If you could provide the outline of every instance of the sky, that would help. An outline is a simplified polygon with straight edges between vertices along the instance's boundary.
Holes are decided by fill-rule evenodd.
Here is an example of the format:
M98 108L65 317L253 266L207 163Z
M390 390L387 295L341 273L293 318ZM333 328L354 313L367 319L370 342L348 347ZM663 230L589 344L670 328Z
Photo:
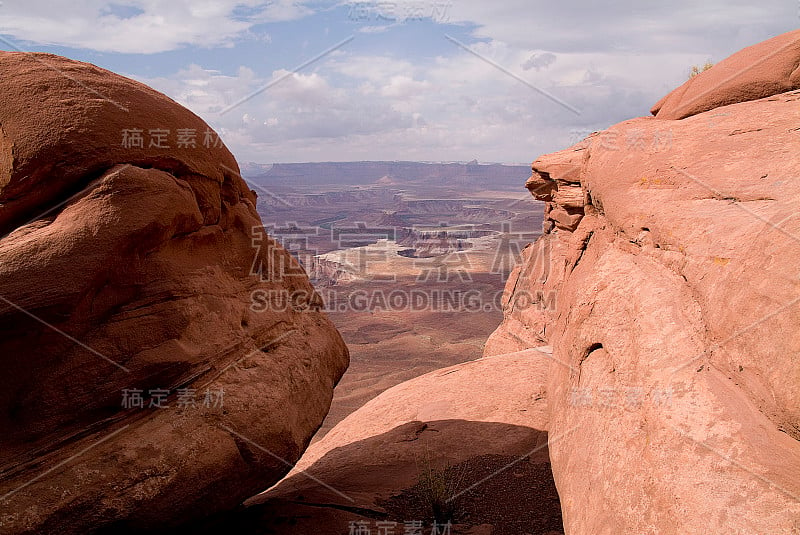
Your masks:
M619 1L457 0L336 1L138 0L4 0L0 6L0 49L48 52L86 61L150 85L198 114L218 132L240 163L381 160L502 162L527 164L542 154L565 148L591 133L629 118L646 115L657 100L687 79L692 66L721 60L740 49L798 27L799 0L727 0Z

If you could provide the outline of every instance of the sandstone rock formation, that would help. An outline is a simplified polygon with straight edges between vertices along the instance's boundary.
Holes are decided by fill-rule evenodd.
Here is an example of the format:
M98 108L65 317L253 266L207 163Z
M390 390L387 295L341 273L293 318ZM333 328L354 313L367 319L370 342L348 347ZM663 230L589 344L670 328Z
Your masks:
M4 533L78 533L162 528L231 507L280 479L300 456L328 411L333 388L347 366L348 352L336 330L319 309L312 286L289 254L262 233L254 195L239 176L236 160L201 119L151 88L93 66L49 54L0 53L0 323L0 530ZM256 290L276 295L302 295L309 306L251 309L251 295Z
M800 30L794 30L742 50L722 61L709 70L702 72L671 92L652 107L651 113L661 119L681 119L725 105L758 99L800 88Z
M247 509L221 519L219 524L248 534L255 527L275 533L347 534L349 523L362 522L375 533L379 522L398 523L395 533L402 533L404 522L426 522L425 534L430 532L432 514L425 499L419 495L419 477L429 471L449 470L451 478L460 479L454 503L459 533L560 533L560 510L548 462L546 433L540 431L548 426L547 401L543 391L549 360L548 353L533 349L522 352L477 360L434 371L389 389L343 420L321 440L311 445L294 470L274 488L250 501Z
M568 533L796 533L800 526L800 319L800 217L800 91L795 90L800 59L800 32L791 32L741 52L693 79L654 108L658 117L636 118L596 133L572 148L536 159L527 186L536 198L547 202L544 235L524 252L524 260L507 281L504 323L487 343L487 355L546 345L553 346L547 381L549 452ZM737 68L746 79L729 78Z

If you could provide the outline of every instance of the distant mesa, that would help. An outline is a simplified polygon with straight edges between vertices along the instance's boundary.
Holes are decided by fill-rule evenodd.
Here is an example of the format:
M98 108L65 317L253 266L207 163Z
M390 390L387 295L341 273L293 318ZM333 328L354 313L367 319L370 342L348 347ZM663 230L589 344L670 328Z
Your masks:
M423 184L430 186L453 184L484 186L491 176L491 187L519 189L519 174L526 166L497 164L459 163L432 163L397 161L364 161L356 162L277 163L272 165L249 164L243 172L248 179L262 185L303 186L345 184L352 186L359 185L399 186L410 183ZM392 183L383 180L388 177Z

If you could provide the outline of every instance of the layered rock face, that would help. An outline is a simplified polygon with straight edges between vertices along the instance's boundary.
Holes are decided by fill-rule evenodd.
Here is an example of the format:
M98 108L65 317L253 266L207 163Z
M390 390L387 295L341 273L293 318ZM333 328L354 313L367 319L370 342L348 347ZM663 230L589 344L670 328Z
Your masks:
M487 343L487 355L544 345L553 346L547 381L550 456L568 533L796 533L800 526L800 429L800 224L800 91L794 91L800 59L800 33L792 32L738 53L674 91L656 107L657 116L626 121L561 152L537 158L527 186L536 198L547 202L545 235L529 248L507 284L504 323Z
M4 533L83 533L100 529L116 531L162 528L233 506L280 479L301 455L329 409L333 388L348 364L348 352L340 336L319 308L312 286L289 254L264 235L255 207L255 195L239 176L236 160L202 120L173 101L143 85L90 65L46 54L1 53L0 60L0 349L0 530ZM254 291L300 296L301 306L251 307Z

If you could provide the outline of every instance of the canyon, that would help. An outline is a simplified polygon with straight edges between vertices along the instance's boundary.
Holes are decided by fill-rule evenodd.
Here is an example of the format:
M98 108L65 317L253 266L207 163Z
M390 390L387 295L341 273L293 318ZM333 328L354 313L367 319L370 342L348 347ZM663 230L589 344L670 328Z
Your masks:
M239 165L223 144L207 150L120 145L119 136L136 116L138 128L185 127L209 131L202 119L150 88L91 65L49 55L39 56L107 97L87 99L84 88L23 53L1 53L0 66L16 75L0 79L0 354L0 527L7 533L233 532L287 534L457 533L475 535L586 533L798 533L800 523L800 276L796 259L800 256L800 34L799 29L744 49L685 82L653 106L650 116L627 119L557 152L536 157L529 168L471 163L361 162ZM188 404L188 392L207 394Z
M339 421L388 388L443 367L480 358L485 340L502 320L502 289L523 248L540 235L544 203L532 200L510 176L525 176L528 167L470 163L429 164L408 162L347 162L341 163L264 166L245 164L243 175L259 194L258 210L269 234L298 260L323 299L325 309L350 348L351 364L335 391L333 405L314 441L318 440Z

